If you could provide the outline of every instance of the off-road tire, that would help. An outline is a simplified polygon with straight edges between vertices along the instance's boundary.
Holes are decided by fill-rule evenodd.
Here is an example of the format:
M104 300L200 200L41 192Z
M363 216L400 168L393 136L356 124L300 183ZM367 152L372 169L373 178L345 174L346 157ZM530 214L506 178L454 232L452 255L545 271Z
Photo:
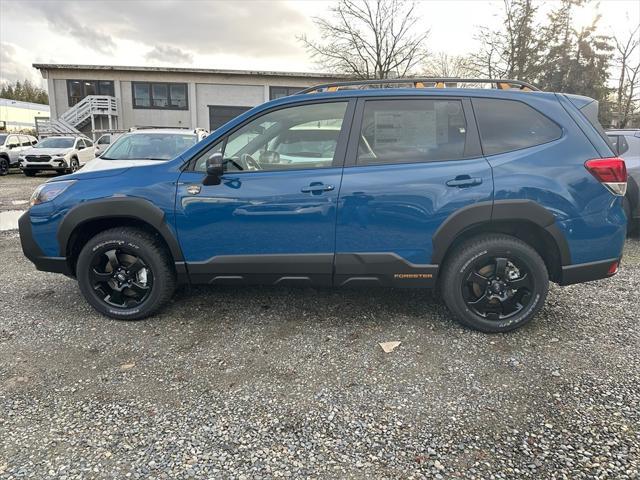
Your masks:
M547 269L543 260L533 247L514 237L501 234L487 234L471 238L458 246L448 255L444 265L439 286L444 302L460 323L473 329L488 333L506 332L521 327L530 321L540 310L545 302L549 286L549 278ZM473 266L497 257L504 258L514 258L527 267L532 285L529 303L512 317L504 320L484 318L470 308L465 300L463 293L468 275L472 272Z
M80 290L88 302L100 313L111 318L123 320L138 320L151 316L162 308L170 299L175 291L176 283L176 276L172 263L171 256L162 242L155 236L144 231L128 227L118 227L101 232L87 242L80 252L76 265L76 275ZM133 308L115 307L106 302L93 287L90 278L90 272L94 259L110 249L124 248L134 251L152 272L153 284L147 298Z

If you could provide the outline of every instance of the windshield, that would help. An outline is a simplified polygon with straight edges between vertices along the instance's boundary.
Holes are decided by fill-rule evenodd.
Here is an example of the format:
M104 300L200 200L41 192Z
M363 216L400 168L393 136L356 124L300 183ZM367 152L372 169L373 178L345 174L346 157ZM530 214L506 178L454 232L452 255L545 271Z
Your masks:
M72 148L74 144L75 139L71 138L62 138L50 137L43 140L33 147L36 148Z
M197 136L192 134L158 133L136 133L122 136L111 145L100 158L106 160L170 160L174 158L197 142Z

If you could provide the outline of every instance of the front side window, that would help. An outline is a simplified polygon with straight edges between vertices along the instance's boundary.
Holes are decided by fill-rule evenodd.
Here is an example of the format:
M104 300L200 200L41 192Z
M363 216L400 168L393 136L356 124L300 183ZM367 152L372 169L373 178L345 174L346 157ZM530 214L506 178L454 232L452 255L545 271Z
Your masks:
M520 101L484 98L486 99L473 99L473 106L477 119L483 151L485 155L490 155L508 152L543 144L560 138L563 130L555 123L528 105Z
M121 136L110 146L100 158L104 160L155 160L164 161L173 159L192 146L197 142L197 136L193 134L163 133L136 133Z
M133 108L140 108L183 110L188 109L187 84L179 83L138 82L132 82L133 98Z
M8 138L6 145L10 147L15 147L19 146L19 140L17 136L15 135L10 135Z
M411 99L413 100L389 100L367 101L365 106L357 160L357 165L396 163L426 162L459 159L464 157L467 127L461 100Z
M204 172L206 168L206 161L217 148L223 154L226 170L235 172L242 171L327 168L332 166L348 102L331 102L291 107L271 112L250 121L216 145L213 150L208 151L196 160L195 170Z

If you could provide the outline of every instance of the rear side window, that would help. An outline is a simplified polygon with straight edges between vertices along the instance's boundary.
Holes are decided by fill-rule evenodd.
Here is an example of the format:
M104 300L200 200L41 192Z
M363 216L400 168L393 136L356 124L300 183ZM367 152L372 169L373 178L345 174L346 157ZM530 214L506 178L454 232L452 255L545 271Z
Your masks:
M464 157L467 129L462 102L458 100L413 99L411 100L387 100L367 101L365 104L362 127L359 143L357 165L424 162L459 159Z
M511 100L493 99L473 99L473 107L477 118L484 155L490 155L508 152L546 143L560 138L562 134L561 128L552 121L525 103Z

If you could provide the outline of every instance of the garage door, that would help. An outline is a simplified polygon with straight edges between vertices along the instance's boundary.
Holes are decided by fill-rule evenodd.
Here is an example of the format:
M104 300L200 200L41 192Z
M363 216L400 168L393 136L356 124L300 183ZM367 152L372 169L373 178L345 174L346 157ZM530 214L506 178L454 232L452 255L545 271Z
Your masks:
M212 132L227 122L253 107L235 106L221 106L209 105L210 131Z

